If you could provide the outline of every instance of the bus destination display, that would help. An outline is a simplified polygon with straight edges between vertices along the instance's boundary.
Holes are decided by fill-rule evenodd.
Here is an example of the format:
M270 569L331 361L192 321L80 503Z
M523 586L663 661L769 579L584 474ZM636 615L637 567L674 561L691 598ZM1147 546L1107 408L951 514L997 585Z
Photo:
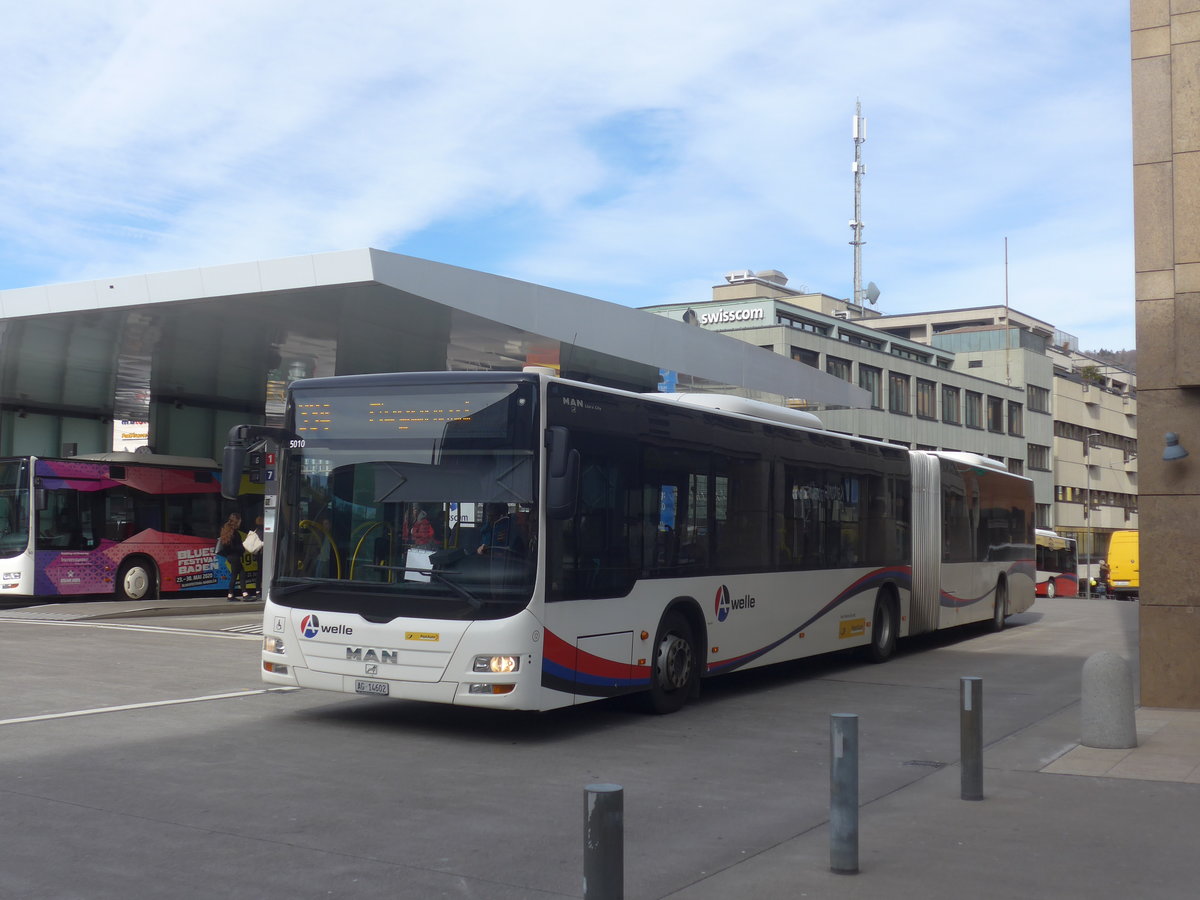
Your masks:
M307 439L334 436L339 440L412 438L441 439L450 432L473 437L503 437L507 431L506 400L513 386L507 385L497 391L449 392L394 396L337 393L305 394L298 392L294 395L295 431L299 437Z

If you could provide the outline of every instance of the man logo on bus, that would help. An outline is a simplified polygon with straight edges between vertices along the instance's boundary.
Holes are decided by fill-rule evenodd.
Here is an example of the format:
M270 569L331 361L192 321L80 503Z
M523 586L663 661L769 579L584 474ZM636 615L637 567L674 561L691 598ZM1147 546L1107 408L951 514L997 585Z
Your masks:
M304 617L301 623L301 629L302 633L305 638L313 638L317 636L320 628L320 624L316 615L309 615Z
M723 585L718 588L715 598L715 610L717 618L719 622L724 622L728 616L731 608L730 594L727 586Z

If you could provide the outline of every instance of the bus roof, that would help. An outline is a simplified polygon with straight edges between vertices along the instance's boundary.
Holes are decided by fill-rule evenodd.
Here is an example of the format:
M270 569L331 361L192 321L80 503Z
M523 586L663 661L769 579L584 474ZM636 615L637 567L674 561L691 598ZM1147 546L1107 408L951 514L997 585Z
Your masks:
M219 464L211 458L193 457L141 453L125 451L112 451L94 454L82 454L69 458L76 460L107 462L134 465L148 465L187 468L207 468L216 469L220 468Z

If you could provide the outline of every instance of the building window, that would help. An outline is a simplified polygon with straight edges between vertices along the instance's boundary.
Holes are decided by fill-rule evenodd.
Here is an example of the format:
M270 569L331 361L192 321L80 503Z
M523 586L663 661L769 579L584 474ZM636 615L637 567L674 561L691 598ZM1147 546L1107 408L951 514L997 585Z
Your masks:
M965 423L967 427L974 428L983 428L982 413L982 394L975 392L967 391L965 395Z
M960 400L960 388L951 386L943 385L942 392L942 421L948 424L961 424Z
M849 343L860 346L879 351L883 351L883 343L879 341L875 341L858 334L851 332L839 330L839 335L840 339Z
M1027 385L1027 400L1029 409L1034 412L1047 413L1051 413L1051 394L1049 389L1033 385Z
M831 375L844 381L851 382L851 361L828 355L826 357L826 372Z
M936 407L936 383L918 378L916 382L916 401L918 417L928 419L936 419L937 412Z
M927 364L930 362L930 355L916 352L894 345L891 348L891 354L898 357L915 361Z
M882 409L882 370L875 367L859 364L859 386L871 393L871 408L876 409Z
M1037 527L1046 528L1050 528L1050 516L1051 508L1050 504L1035 504L1035 518Z
M1033 470L1044 471L1050 471L1051 467L1051 450L1048 446L1031 444L1027 444L1027 459L1028 467Z
M788 315L784 313L777 313L776 320L777 324L794 328L816 334L828 336L829 332L829 327L801 318Z
M983 368L983 360L968 360L968 368Z
M1009 472L1015 475L1023 475L1023 461L1016 458L1009 458L1007 462L1007 467Z
M1015 436L1023 436L1023 409L1022 404L1014 401L1008 401L1008 434Z
M902 414L911 414L910 383L910 376L903 373L889 372L888 382L889 386L889 411Z
M986 409L987 415L987 427L989 431L996 433L1003 433L1004 429L1004 402L1002 398L988 396Z
M803 348L791 346L791 359L814 368L819 368L819 352Z

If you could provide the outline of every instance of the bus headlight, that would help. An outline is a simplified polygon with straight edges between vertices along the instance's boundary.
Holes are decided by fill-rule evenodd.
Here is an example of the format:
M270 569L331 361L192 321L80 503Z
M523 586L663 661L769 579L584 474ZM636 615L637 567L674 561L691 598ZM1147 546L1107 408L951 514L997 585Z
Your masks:
M285 651L283 639L275 636L265 636L263 642L263 651L282 655Z
M497 656L478 656L474 659L473 672L488 672L502 674L516 672L519 668L519 657L513 656L495 655Z

